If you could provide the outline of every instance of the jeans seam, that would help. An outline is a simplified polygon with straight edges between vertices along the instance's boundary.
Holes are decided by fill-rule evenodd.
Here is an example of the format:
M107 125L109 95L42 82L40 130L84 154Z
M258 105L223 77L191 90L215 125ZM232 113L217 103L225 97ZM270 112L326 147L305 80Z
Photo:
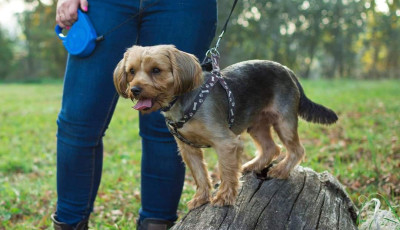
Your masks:
M138 30L137 35L135 45L138 44L140 36L141 20L142 22L143 12L144 10L142 9L143 3L143 2L144 1L140 0L139 5L138 13L137 26L137 32Z
M103 125L100 131L100 135L99 135L100 137L96 143L96 145L98 145L102 139L103 135L104 134L107 121L109 121L110 116L113 106L114 104L115 106L115 101L117 100L119 95L116 93L115 93L111 104L108 111L105 119L103 123Z
M144 1L140 0L139 5L139 13L138 18L139 20L138 21L140 22L142 18L144 9L143 6L143 2Z
M91 200L93 195L94 183L95 175L94 177L95 172L95 168L96 152L96 147L93 147L92 150L92 166L93 166L91 183L89 197L88 202L85 213L83 217L84 218L86 218L86 215L90 212ZM115 102L118 97L118 95L119 94L115 93L113 99L106 116L105 120L104 120L102 129L100 131L100 137L97 142L96 145L97 146L100 142L102 138L102 135L106 126L106 124L110 117L111 111Z
M92 167L93 165L91 184L89 193L89 197L88 202L85 213L84 214L83 219L85 219L90 211L90 207L93 191L94 183L95 165L96 153L95 155L96 150L95 152L96 147L93 147L92 150Z

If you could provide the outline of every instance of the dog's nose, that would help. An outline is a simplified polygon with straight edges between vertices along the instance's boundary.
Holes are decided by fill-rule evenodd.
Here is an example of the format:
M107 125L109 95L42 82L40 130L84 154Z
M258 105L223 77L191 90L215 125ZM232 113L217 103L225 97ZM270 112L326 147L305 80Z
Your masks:
M141 93L142 89L140 87L136 86L135 86L131 88L131 93L132 91L133 95L137 96Z

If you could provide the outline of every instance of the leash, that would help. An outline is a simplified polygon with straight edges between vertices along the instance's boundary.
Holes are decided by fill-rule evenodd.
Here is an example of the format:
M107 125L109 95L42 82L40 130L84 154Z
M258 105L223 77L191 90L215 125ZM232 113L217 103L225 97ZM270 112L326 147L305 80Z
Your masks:
M213 70L213 67L211 58L209 55L213 54L211 53L213 52L217 54L219 59L220 55L218 51L218 50L220 43L227 29L230 19L238 1L239 0L234 0L231 10L218 38L216 43L215 46L207 51L205 57L202 62L201 65L204 70L209 71L209 72Z
M238 0L235 0L229 15L225 23L219 36L215 46L207 51L206 56L202 63L202 68L212 73L209 78L201 87L199 93L194 100L192 106L185 110L183 116L180 120L176 122L169 119L166 119L167 126L169 130L173 135L186 144L193 147L198 148L207 148L212 146L206 145L201 145L193 143L188 140L179 133L178 129L182 128L184 124L192 118L196 112L204 102L207 97L211 91L217 83L224 89L227 95L229 108L228 115L228 124L230 129L234 122L234 113L235 103L233 95L226 82L222 76L220 72L219 62L220 56L218 50L220 42L227 29L228 24L231 16L233 12ZM177 99L176 97L168 106L161 110L165 112L169 110L173 105Z
M225 32L226 32L229 21L234 10L238 1L239 0L234 0L234 2L229 15L222 29L222 31L218 38L217 43L216 41L215 49L218 50L219 46L219 44Z
M105 36L113 32L138 16L144 11L149 8L157 4L161 0L157 0L151 4L141 9L139 9L139 12L131 16L127 19L121 23L115 26L104 33L96 38L96 42L98 42L103 41Z

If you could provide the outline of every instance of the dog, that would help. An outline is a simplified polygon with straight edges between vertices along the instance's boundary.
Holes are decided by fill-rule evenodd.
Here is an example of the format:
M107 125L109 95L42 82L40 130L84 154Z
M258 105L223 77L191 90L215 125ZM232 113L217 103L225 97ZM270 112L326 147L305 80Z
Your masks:
M298 116L309 122L324 124L334 124L338 119L337 115L332 110L313 102L307 98L296 76L289 68L273 61L259 60L250 60L231 65L222 70L221 73L235 98L235 120L232 127L228 127L228 98L224 89L219 85L214 87L204 102L191 119L184 124L178 131L184 138L192 143L211 146L216 150L221 183L214 197L210 196L211 184L210 179L203 156L202 149L189 145L178 138L176 140L183 160L191 171L197 186L196 194L188 203L188 208L193 209L211 201L215 206L234 205L240 184L239 179L241 171L245 172L252 171L259 172L265 168L280 155L280 148L275 144L271 132L273 128L287 151L280 161L269 170L268 176L273 178L284 179L288 178L293 168L303 159L305 152L298 135ZM182 117L185 110L191 106L204 81L211 77L211 72L203 72L198 59L193 55L179 50L171 45L160 45L147 47L134 46L126 50L123 58L115 68L113 79L117 92L123 97L138 101L134 108L144 113L149 113L170 106L171 101L177 100L168 111L163 113L166 119L178 122ZM240 161L244 146L239 135L245 131L249 133L257 148L257 154L255 158L241 166Z

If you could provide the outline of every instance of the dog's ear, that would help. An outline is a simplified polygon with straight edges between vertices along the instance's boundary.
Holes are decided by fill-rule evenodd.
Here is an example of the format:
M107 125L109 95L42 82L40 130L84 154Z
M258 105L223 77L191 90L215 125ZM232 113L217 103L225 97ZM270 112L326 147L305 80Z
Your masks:
M125 70L125 66L126 58L128 55L128 50L124 55L123 59L119 62L114 71L113 78L115 87L119 95L125 98L128 98L128 91L127 93L128 85L127 74Z
M178 50L173 45L168 48L170 55L170 59L172 67L172 72L174 79L174 83L175 95L180 95L190 91L196 88L201 85L203 81L202 70L198 59L194 55Z

